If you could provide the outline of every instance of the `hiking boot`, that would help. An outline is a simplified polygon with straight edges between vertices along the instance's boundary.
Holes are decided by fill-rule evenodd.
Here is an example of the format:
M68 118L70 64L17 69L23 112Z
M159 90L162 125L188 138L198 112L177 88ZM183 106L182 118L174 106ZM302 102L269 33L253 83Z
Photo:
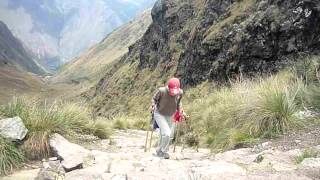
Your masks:
M154 155L158 157L164 158L165 159L169 159L170 157L168 153L165 153L160 150L156 150L156 153Z
M163 153L163 158L165 159L169 159L170 157L171 156L167 153Z

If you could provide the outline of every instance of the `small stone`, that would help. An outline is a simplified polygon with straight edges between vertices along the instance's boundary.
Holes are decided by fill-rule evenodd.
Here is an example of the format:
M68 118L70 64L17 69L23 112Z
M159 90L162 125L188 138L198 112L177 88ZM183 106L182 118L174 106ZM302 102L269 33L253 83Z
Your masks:
M271 146L272 142L265 142L261 144L262 148L267 148Z
M127 180L128 178L126 174L121 174L123 175L115 175L110 179L113 180Z
M295 140L296 145L297 144L300 144L301 142L301 140Z
M49 158L49 161L57 161L59 159L56 157L53 157Z
M260 154L259 154L254 161L254 162L259 163L263 161L264 157Z

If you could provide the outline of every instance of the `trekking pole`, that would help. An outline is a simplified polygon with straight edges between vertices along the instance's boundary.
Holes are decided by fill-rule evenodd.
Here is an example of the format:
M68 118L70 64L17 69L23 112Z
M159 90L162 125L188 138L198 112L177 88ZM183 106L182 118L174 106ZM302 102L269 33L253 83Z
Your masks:
M144 152L147 152L147 147L148 141L149 131L148 129L146 138L145 143L145 147Z
M180 127L179 129L180 125L179 127L179 122L176 123L177 127L177 131L175 139L173 153L175 153L176 147L180 134Z
M153 134L153 130L151 130L151 133L149 145L149 151L151 149L152 145L152 140Z

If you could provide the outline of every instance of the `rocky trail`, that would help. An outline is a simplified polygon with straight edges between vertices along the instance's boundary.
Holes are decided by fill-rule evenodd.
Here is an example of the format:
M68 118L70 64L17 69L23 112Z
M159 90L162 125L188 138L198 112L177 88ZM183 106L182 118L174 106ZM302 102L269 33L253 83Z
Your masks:
M181 147L177 147L175 154L170 150L170 159L166 160L153 156L154 148L147 152L144 152L144 147L146 132L135 130L119 130L114 133L111 140L99 140L89 136L80 137L79 141L74 141L82 146L69 142L60 135L56 134L50 139L50 145L57 153L59 158L52 158L42 163L42 167L32 166L25 170L19 171L10 176L2 178L4 180L15 180L44 179L90 180L105 180L109 179L116 180L128 179L137 180L143 179L148 180L156 179L185 180L210 179L236 179L240 180L253 179L280 179L289 180L293 179L297 180L320 179L320 157L318 152L318 157L306 158L299 165L295 161L296 157L301 156L305 149L293 149L286 151L274 147L272 142L267 142L257 145L252 148L244 148L217 154L213 154L207 149L199 149L199 152L193 149L187 148L181 152ZM320 152L320 144L313 147L314 151ZM156 143L157 139L157 133L155 133L153 142Z

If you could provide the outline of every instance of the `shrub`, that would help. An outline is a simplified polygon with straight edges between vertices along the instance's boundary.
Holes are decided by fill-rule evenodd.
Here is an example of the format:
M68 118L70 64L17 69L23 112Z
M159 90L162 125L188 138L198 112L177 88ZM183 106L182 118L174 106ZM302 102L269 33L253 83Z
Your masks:
M4 138L0 137L0 176L8 174L12 172L13 168L17 168L21 166L25 159L23 155L15 146L15 145L10 142L6 141Z
M302 154L296 157L295 158L295 162L296 164L300 164L304 159L309 158L313 158L317 157L318 153L316 150L312 149L306 149Z
M280 79L276 76L277 77L271 77L264 82L259 84L255 91L256 94L252 100L252 104L246 107L244 115L247 117L248 124L244 123L248 126L248 129L251 134L260 136L264 137L267 136L271 136L283 133L291 128L299 125L299 121L294 114L298 111L296 101L295 103L296 95L295 90L293 90L294 86L290 86L290 82Z
M112 133L110 123L109 123L104 120L98 119L100 120L95 121L93 124L93 135L94 135L102 139L106 139L110 138L110 137Z

